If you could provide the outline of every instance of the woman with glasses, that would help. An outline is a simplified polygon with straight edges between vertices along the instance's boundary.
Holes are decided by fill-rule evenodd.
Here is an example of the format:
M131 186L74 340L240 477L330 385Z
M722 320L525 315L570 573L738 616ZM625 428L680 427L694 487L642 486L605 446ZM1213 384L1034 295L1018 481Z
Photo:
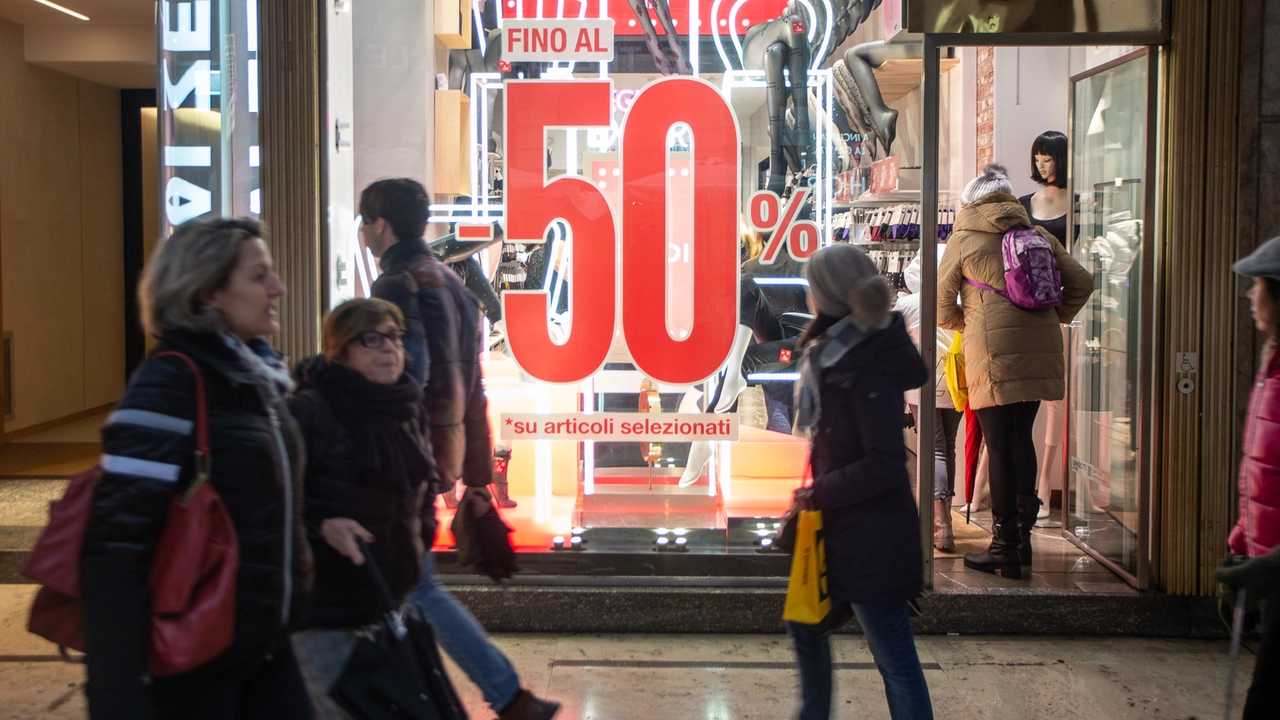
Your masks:
M319 718L346 718L346 714L328 696L328 688L338 677L357 639L353 631L378 622L385 610L357 540L366 543L395 600L401 603L419 580L424 554L435 531L421 526L422 508L428 485L437 477L427 435L429 431L420 385L405 369L403 314L393 305L381 300L361 299L345 302L328 315L323 327L322 354L300 362L295 371L298 389L289 404L307 446L304 519L315 557L315 587L303 631L294 636L296 651Z

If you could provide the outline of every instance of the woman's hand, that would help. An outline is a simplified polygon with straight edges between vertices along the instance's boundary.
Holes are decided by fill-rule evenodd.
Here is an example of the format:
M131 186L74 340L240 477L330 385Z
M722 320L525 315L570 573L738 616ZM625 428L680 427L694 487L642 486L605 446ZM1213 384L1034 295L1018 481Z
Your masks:
M812 496L812 488L807 487L795 490L793 494L793 507L796 512L813 511Z
M357 542L357 538L366 543L371 543L375 541L374 536L356 521L348 518L329 518L322 522L320 528L322 534L328 544L340 553L347 557L357 566L364 564L365 559Z

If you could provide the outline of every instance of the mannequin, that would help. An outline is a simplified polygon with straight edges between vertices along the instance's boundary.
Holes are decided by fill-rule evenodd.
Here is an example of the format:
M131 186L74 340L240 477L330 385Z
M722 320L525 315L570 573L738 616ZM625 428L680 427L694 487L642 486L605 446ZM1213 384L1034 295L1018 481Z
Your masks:
M1043 132L1034 142L1031 151L1031 179L1042 187L1036 193L1020 197L1019 201L1027 211L1033 225L1041 227L1053 235L1065 246L1067 242L1067 214L1071 209L1071 198L1066 178L1068 143L1066 135L1056 131Z

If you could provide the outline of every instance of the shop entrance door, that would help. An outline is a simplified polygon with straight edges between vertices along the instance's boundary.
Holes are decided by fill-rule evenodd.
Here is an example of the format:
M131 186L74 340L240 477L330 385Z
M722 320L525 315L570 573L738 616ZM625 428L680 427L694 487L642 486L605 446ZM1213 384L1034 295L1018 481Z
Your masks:
M1149 502L1142 442L1150 418L1145 367L1151 365L1146 337L1152 324L1143 309L1148 308L1150 253L1144 248L1149 212L1150 165L1148 153L1152 67L1148 51L1139 51L1072 79L1071 178L1076 205L1074 238L1069 251L1094 277L1095 289L1088 303L1069 328L1066 477L1063 525L1065 535L1136 585L1145 577L1146 539L1143 533Z

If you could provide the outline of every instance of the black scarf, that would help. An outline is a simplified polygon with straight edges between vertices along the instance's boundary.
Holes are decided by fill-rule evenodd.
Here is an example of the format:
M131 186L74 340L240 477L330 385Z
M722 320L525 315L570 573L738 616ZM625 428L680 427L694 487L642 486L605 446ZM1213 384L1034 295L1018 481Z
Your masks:
M374 477L385 483L414 489L419 482L430 481L433 469L424 437L423 389L407 372L393 386L371 382L357 372L329 361L323 356L315 356L299 363L295 371L300 390L313 389L325 399L337 420L351 433L355 442L355 467L360 475Z

